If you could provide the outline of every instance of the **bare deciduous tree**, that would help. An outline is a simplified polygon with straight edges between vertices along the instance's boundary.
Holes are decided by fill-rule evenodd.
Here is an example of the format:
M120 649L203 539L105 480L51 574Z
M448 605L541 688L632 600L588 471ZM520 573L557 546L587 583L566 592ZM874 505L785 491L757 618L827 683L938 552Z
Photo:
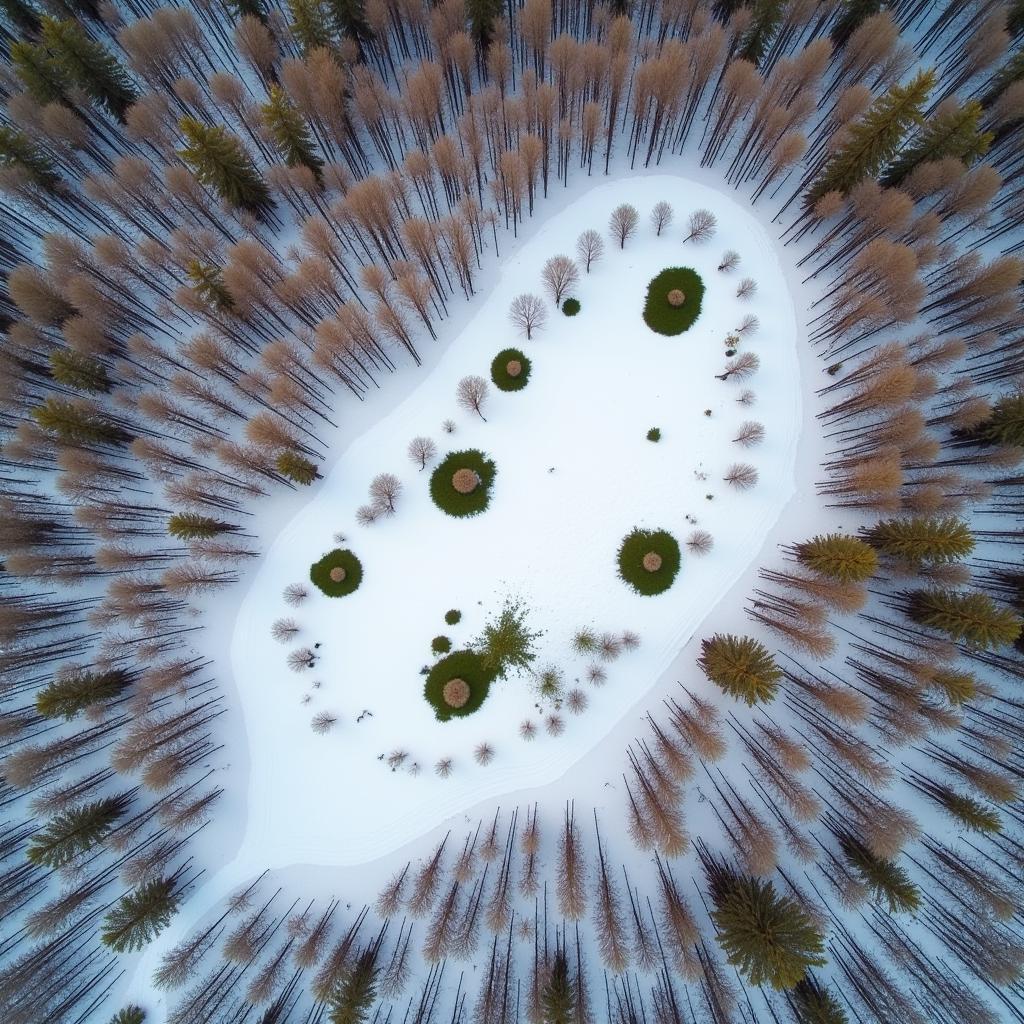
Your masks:
M510 316L513 322L521 331L525 333L528 340L532 338L533 331L542 328L546 320L546 311L542 300L531 294L523 294L516 297L513 301L510 308Z
M694 530L690 534L686 542L688 549L695 555L704 555L710 552L713 546L713 538L711 534L704 530Z
M753 447L759 445L763 442L765 435L765 428L761 423L754 421L745 421L740 427L733 441L744 447Z
M337 717L326 711L321 711L314 715L311 721L311 727L314 732L321 735L328 733L337 722Z
M557 255L548 259L544 265L542 272L542 279L551 294L556 305L560 305L563 298L567 293L578 281L578 269L574 261L564 255Z
M757 483L758 475L756 468L748 464L736 463L728 468L723 478L728 483L739 490L747 490L751 488Z
M458 403L467 410L475 412L482 420L486 421L482 411L488 397L489 389L485 379L476 375L470 375L461 379L457 385L456 398Z
M757 285L755 280L751 278L744 278L740 283L737 288L736 294L738 298L746 299L753 295L756 291Z
M693 212L688 219L688 233L683 241L686 242L691 241L702 242L712 237L717 225L717 220L712 212L702 208Z
M716 375L716 379L727 380L733 377L742 380L754 374L759 367L760 363L759 357L754 352L744 352L727 362L725 373Z
M629 204L622 204L612 211L609 222L609 230L612 236L619 244L620 248L624 248L625 242L635 232L639 219L639 215L635 207Z
M593 229L588 229L580 234L576 246L577 256L584 266L585 272L589 274L592 264L600 260L604 253L604 244L600 233Z
M723 255L722 259L719 264L717 270L724 272L729 272L736 268L740 262L740 254L733 250L727 250Z
M283 596L286 603L294 607L299 605L307 598L309 593L308 589L304 584L298 583L288 584L283 592Z
M482 766L489 765L494 758L495 754L493 746L487 742L481 742L474 748L474 759Z
M422 436L417 436L410 441L407 451L410 460L419 465L420 470L424 469L428 462L432 461L437 456L437 446L432 439Z
M371 482L369 489L369 493L373 506L383 513L390 515L396 513L395 503L402 490L402 484L398 477L390 473L383 473L376 476Z
M671 222L673 217L673 210L671 205L666 201L659 201L653 208L651 214L651 223L655 230L658 237Z
M279 642L286 643L290 641L299 631L299 625L293 619L287 618L282 618L275 621L271 628L271 634L273 638Z

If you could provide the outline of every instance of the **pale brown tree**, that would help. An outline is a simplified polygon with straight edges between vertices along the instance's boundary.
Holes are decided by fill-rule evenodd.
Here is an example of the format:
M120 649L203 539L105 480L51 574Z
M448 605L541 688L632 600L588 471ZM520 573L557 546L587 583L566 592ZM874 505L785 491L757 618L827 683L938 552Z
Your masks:
M547 314L543 301L533 294L521 294L514 299L510 308L510 317L514 325L521 331L525 333L528 340L532 338L533 331L542 328L546 322Z
M561 304L562 299L579 280L578 269L574 261L563 255L558 255L548 259L545 263L542 272L542 280L551 294L556 306Z
M635 207L628 204L622 204L612 211L609 222L609 230L612 236L619 244L620 248L624 248L626 240L634 234L639 221L639 215Z

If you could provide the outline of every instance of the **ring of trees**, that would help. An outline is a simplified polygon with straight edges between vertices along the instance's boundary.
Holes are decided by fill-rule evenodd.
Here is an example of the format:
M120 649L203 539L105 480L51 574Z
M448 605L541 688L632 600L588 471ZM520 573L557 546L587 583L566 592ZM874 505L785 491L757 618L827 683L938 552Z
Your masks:
M456 651L438 661L428 673L424 687L424 696L433 708L437 719L443 722L455 717L463 717L473 713L479 709L488 695L490 685L496 677L494 671L485 667L482 657L475 651L465 649ZM452 687L448 685L454 681L461 682L462 686Z
M345 549L333 549L310 567L310 580L328 597L342 597L353 593L360 585L363 575L362 564L352 551Z
M662 593L670 588L680 568L681 556L679 544L671 534L663 530L646 530L637 528L625 537L618 552L619 577L641 595L652 596Z
M471 449L450 453L433 471L430 482L430 495L436 506L452 517L467 517L482 513L489 505L492 485L496 472L495 463L479 450ZM456 476L461 481L469 477L463 470L476 475L477 484L467 491L462 484L457 487Z
M643 313L643 317L648 326L657 333L668 336L678 335L689 329L700 315L704 286L703 281L696 271L688 267L676 267L663 270L649 282Z
M494 358L491 365L491 379L499 390L508 392L519 391L525 387L529 379L531 368L531 362L519 349L510 348L501 351Z

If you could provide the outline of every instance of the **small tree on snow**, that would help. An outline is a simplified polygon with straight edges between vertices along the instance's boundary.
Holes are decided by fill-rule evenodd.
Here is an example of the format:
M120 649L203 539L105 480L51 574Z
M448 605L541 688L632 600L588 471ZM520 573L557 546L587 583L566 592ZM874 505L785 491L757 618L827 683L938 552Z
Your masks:
M709 210L701 208L693 212L688 219L688 232L683 242L693 241L702 242L712 237L717 225L716 217Z
M697 662L706 677L728 694L750 705L774 698L781 673L768 649L758 641L750 637L727 634L717 634L701 642L701 655Z
M535 641L543 634L529 630L527 623L527 609L517 601L507 601L496 619L492 619L486 623L481 634L471 645L480 655L486 668L501 678L505 678L511 669L527 669L536 658Z
M738 298L746 299L753 295L756 291L757 287L756 281L751 278L744 278L740 283L737 288L736 294Z
M396 511L395 504L402 490L402 483L395 474L383 473L375 477L369 486L369 493L373 506L382 512L391 515Z
M422 472L426 465L436 457L438 448L432 439L418 435L410 441L407 451L411 461L418 464Z
M475 412L480 418L486 422L482 409L488 397L489 388L483 377L471 375L461 379L458 383L456 395L457 403L467 410Z
M728 468L723 479L738 490L748 490L756 485L758 478L758 472L755 467L744 463L735 463Z
M719 264L717 269L722 272L729 272L736 268L740 262L740 254L733 250L727 250L723 255L722 259Z
M592 264L600 260L604 253L604 244L600 233L593 229L588 229L581 233L577 241L576 249L578 258L584 266L586 273L590 271Z
M673 216L673 210L670 204L665 201L659 201L652 210L651 215L651 223L659 237L663 230L671 223Z
M563 255L557 255L547 260L542 271L542 279L551 294L556 305L560 305L563 298L579 280L578 269L574 261Z
M759 445L763 442L765 435L765 428L761 423L754 421L745 421L740 427L732 442L740 444L743 447L753 447Z
M716 375L716 379L727 380L733 377L739 380L745 379L753 375L758 369L760 365L759 357L754 352L744 352L727 362L725 371L721 375Z
M512 302L510 309L510 316L513 322L521 331L525 333L528 340L532 338L532 332L543 327L546 319L546 313L543 301L535 295L529 294L523 294L516 297Z
M639 215L636 209L628 204L622 204L612 212L609 222L609 229L612 236L620 244L620 249L624 248L625 242L635 231L639 220Z

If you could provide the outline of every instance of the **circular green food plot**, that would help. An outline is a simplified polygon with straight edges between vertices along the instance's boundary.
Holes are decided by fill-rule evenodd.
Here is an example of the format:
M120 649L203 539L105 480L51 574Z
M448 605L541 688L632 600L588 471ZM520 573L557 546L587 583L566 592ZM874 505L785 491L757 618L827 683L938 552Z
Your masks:
M333 549L310 567L310 580L325 594L332 597L341 597L353 593L360 585L363 573L360 561L349 549Z
M491 489L496 472L495 463L479 450L472 449L450 453L433 471L430 481L430 494L436 506L452 517L466 517L481 514L489 505Z
M564 315L571 317L576 315L580 312L581 306L579 301L574 298L568 298L563 303L561 308Z
M625 537L619 549L618 558L619 576L640 595L651 596L665 592L672 584L680 568L681 556L678 543L672 535L662 530L645 530L637 528Z
M437 719L445 722L454 717L464 717L478 710L486 698L495 674L485 667L480 655L470 650L458 650L438 661L428 673L424 686L424 696L433 708Z
M491 378L498 389L502 391L511 392L520 390L526 386L529 378L531 367L530 360L518 349L511 348L499 352L494 358L491 365Z
M691 267L667 268L657 275L649 284L643 312L644 320L653 331L666 336L677 335L689 329L699 316L704 290L702 279Z

